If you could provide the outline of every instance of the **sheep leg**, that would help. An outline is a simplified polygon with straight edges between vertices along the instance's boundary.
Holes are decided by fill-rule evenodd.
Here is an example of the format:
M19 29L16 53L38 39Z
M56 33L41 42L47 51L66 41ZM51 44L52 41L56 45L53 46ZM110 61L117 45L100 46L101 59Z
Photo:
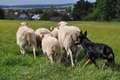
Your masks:
M67 53L71 54L70 55L72 67L73 69L75 66L73 61L73 57L72 53L70 49L68 49Z
M77 49L75 59L75 63L77 63L79 52L80 54L81 46L77 46Z
M33 48L34 59L36 59L36 52L35 49L37 48Z
M22 53L24 56L25 52L25 49L24 48L20 46L21 55Z
M53 62L53 58L51 54L49 54L47 55L51 62L52 64Z
M36 51L37 45L35 41L31 41L31 44L33 48L34 59L36 59Z

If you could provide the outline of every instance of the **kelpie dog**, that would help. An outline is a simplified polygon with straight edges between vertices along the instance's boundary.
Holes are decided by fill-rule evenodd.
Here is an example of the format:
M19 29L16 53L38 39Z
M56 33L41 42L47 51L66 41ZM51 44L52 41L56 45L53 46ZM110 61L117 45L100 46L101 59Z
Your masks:
M90 62L92 61L95 65L97 68L98 66L95 60L98 58L100 58L104 60L104 63L102 67L103 69L105 65L108 61L110 63L111 67L113 67L116 71L116 68L114 60L114 54L111 48L111 47L108 46L108 45L100 43L96 43L91 41L85 36L87 36L87 32L86 30L84 34L82 34L82 31L81 31L79 36L77 38L75 42L75 44L78 44L76 45L81 44L84 49L86 56L90 59L87 61L86 62L83 66L84 67Z

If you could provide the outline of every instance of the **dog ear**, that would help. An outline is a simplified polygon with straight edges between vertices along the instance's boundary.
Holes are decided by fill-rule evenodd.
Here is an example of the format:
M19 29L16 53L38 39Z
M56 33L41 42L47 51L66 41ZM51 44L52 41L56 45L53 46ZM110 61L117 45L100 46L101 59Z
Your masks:
M84 34L85 37L87 37L87 31L85 31Z
M80 32L80 36L82 36L83 35L81 30Z

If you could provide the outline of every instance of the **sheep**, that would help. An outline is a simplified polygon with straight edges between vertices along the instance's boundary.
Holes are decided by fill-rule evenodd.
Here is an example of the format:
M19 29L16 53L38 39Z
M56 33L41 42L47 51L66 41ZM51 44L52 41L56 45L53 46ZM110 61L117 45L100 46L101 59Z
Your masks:
M37 47L42 48L41 43L41 39L40 41L41 37L40 36L44 34L50 34L50 31L48 29L44 28L38 28L35 32L35 33L37 37L36 36L37 43Z
M73 69L75 66L73 60L73 55L76 51L76 57L75 55L76 59L75 61L77 62L77 59L81 49L81 45L77 46L77 44L76 46L74 42L76 41L77 36L79 36L80 30L78 27L72 26L67 26L67 23L63 21L62 20L59 24L58 22L59 27L58 38L61 48L67 52L67 57L71 56L70 57L72 66Z
M33 29L29 28L28 27L26 22L22 22L21 24L20 22L20 26L16 34L17 45L20 47L21 54L23 54L24 56L25 52L25 48L28 49L30 48L30 44L33 48L33 52L35 60L36 58L36 54L35 50L37 46L36 37L36 35Z
M56 38L58 39L58 31L59 31L58 27L50 27L51 35Z
M56 60L60 61L60 53L61 47L60 49L59 41L55 38L53 37L49 34L44 34L43 38L42 39L42 47L43 53L45 53L50 60L52 64L53 63L53 59L58 59Z

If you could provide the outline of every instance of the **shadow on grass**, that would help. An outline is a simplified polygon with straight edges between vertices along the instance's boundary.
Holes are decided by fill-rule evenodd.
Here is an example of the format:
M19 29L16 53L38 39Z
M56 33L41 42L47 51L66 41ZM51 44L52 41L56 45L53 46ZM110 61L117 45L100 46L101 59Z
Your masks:
M38 56L42 54L43 54L42 49L38 50L36 50L36 56ZM33 54L33 51L31 50L26 50L26 53L29 54Z
M70 67L71 65L71 61L69 56L68 58L66 53L63 53L62 57L61 62L65 67ZM78 57L77 62L75 62L75 55L73 55L73 59L76 66L77 64L77 63L84 59L85 59L86 62L87 60L87 56L86 58L83 48L80 52L79 56Z

